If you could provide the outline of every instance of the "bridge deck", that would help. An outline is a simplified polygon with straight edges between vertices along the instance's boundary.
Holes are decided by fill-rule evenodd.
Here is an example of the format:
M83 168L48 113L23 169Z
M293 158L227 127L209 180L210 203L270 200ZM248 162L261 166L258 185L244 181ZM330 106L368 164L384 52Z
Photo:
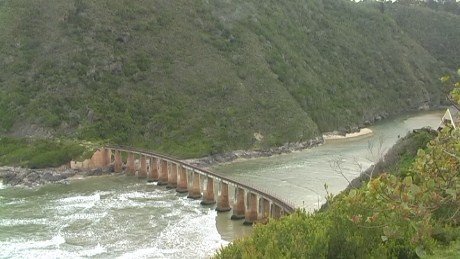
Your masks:
M174 158L161 154L141 149L123 146L107 146L106 148L120 151L133 153L141 155L160 158L167 161L179 164L185 168L209 177L211 177L226 183L239 187L243 188L251 192L270 199L274 203L283 208L287 213L291 213L295 211L295 206L289 202L277 197L273 194L269 193L254 186L248 184L242 183L223 175L215 173L209 170L200 168L196 166L191 165L182 161L178 159Z

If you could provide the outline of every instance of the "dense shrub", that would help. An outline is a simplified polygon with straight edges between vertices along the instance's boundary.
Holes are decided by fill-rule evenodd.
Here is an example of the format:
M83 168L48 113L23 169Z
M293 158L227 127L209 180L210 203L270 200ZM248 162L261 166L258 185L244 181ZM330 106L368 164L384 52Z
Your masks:
M4 137L0 137L0 165L7 165L22 166L32 168L43 168L60 166L68 163L73 159L80 159L88 157L90 154L92 149L92 145L70 140L47 140L41 139L37 140L18 138Z
M413 7L405 7L400 12L389 9L383 14L371 6L343 0L270 1L212 1L158 0L152 1L94 0L53 1L5 0L0 3L0 67L0 134L33 125L52 129L56 136L64 135L85 140L108 140L114 143L150 148L181 157L199 156L239 149L264 149L289 142L305 141L325 131L355 127L380 115L388 115L416 109L424 105L438 105L443 98L436 78L444 68L450 69L458 54L459 17ZM435 32L442 36L433 41L429 35ZM259 140L254 139L255 132L265 137Z
M384 174L358 189L354 189L345 194L330 198L328 210L309 214L299 211L283 219L271 221L265 226L257 226L251 236L236 241L217 253L217 258L362 258L416 258L435 252L437 253L451 242L460 238L459 224L460 220L460 191L457 187L460 183L458 175L460 171L460 131L445 130L435 139L430 142L425 150L420 150L407 176ZM451 243L455 249L457 243Z

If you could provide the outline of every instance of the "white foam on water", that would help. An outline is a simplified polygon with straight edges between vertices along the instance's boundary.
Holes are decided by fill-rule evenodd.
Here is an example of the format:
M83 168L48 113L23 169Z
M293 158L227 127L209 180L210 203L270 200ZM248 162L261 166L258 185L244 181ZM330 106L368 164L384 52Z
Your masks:
M45 225L49 224L48 219L41 218L39 219L0 219L0 226L16 226L35 225Z
M115 193L112 191L98 191L94 193L96 195L97 194L99 195L99 199L102 200L103 200L107 197L109 197Z
M34 241L26 240L16 240L8 242L0 242L0 249L1 253L0 258L35 258L33 259L42 258L86 258L107 253L107 249L99 244L91 248L84 250L81 250L85 248L80 248L76 251L68 251L65 247L60 246L66 243L65 238L58 234L48 240L38 240Z
M12 258L31 259L40 259L61 258L81 258L83 257L79 257L73 253L68 252L60 250L48 250L36 249L38 250L18 251L10 256L6 257L0 257L1 258Z
M86 250L80 251L78 253L79 256L86 257L90 257L102 254L107 253L107 249L106 248L102 246L98 243L94 248Z
M211 210L202 215L188 214L180 220L175 223L170 224L167 228L157 235L150 247L145 247L123 254L120 258L203 258L212 256L219 248L228 244L228 242L223 240L216 228L215 218L218 214L213 210Z
M10 255L12 256L22 254L24 253L28 257L32 257L30 252L33 250L39 249L43 250L45 248L52 248L54 249L59 248L60 245L65 243L65 239L60 235L57 235L48 240L25 241L27 240L16 240L16 242L0 242L0 251L5 255Z
M201 258L211 256L218 249L227 242L222 239L216 228L215 218L217 214L212 210L203 209L197 202L192 202L184 197L162 190L155 190L146 192L129 190L121 190L121 192L98 192L61 196L52 200L50 205L46 205L45 211L49 218L41 219L20 218L16 220L0 220L0 224L11 226L40 224L45 225L50 225L50 231L60 230L49 236L55 235L51 240L40 240L44 237L32 234L25 238L17 238L0 241L0 257L5 256L9 258L63 258L112 257L121 256L121 258ZM133 218L122 224L115 223L125 220L128 212ZM105 232L104 227L114 227L113 231ZM135 218L141 217L145 224L141 225ZM85 229L75 229L75 226L83 225ZM82 243L87 244L83 246L71 245ZM156 210L161 208L161 214Z
M120 193L117 197L110 198L112 199L106 204L111 208L121 208L134 207L143 208L147 206L151 206L165 208L169 208L174 206L173 201L169 200L166 196L167 194L163 192L159 191L151 192L140 192L136 191L134 192Z
M123 200L148 199L163 198L165 197L165 193L164 191L160 191L154 190L156 191L141 192L137 191L124 193L120 194L119 199Z
M98 220L105 217L109 213L105 212L99 213L92 212L90 213L72 213L72 214L61 217L61 219L66 220Z
M5 189L6 188L6 184L5 186L1 180L0 183L0 189Z
M6 206L11 205L13 205L22 204L26 202L26 200L21 198L22 199L16 198L18 199L11 200L8 202L3 203L2 205ZM3 199L2 195L1 197L0 195L0 199Z
M79 196L81 195L63 198L58 200L59 203L64 204L70 204L75 205L84 204L92 202L92 203L96 202L100 200L100 195L99 193L95 193L95 194L87 196Z
M88 210L96 206L96 203L100 202L101 198L99 193L93 193L95 194L85 196L81 195L63 198L56 201L57 205L53 206L55 210L58 215L67 215L77 213L83 210Z
M171 212L164 214L161 215L161 218L166 219L175 217L180 216L183 212L179 210L172 210Z

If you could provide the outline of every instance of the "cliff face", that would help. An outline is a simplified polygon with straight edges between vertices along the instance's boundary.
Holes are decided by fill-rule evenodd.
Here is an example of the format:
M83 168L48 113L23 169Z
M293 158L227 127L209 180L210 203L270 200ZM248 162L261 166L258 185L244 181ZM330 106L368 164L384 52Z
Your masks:
M443 96L438 80L443 68L454 69L452 55L460 56L458 48L449 49L449 61L436 49L426 46L424 39L410 32L410 26L405 26L395 11L382 13L372 6L337 0L273 1L167 1L79 0L60 2L45 0L4 0L0 5L0 98L0 132L7 134L31 135L42 132L52 135L75 136L84 139L107 139L112 142L147 147L181 156L197 156L239 149L265 148L291 142L305 141L318 136L320 132L356 126L380 117L439 104ZM433 18L429 30L445 25L445 19L460 24L459 16L447 16L427 10L411 9L413 13L423 12L425 20ZM458 37L439 39L459 47ZM453 35L460 35L460 29L454 26L446 29Z

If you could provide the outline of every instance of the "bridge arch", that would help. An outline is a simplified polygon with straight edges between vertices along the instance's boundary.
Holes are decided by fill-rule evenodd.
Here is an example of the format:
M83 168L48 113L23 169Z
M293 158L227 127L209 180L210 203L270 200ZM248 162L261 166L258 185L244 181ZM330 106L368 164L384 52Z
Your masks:
M277 197L269 192L246 183L239 182L226 176L215 173L209 170L197 167L171 157L156 153L136 148L121 146L107 146L100 149L93 155L92 162L95 167L106 167L113 164L114 171L118 173L122 173L124 168L127 175L135 176L137 171L138 178L145 178L169 189L175 189L179 193L187 193L187 197L193 199L201 199L201 205L212 205L216 204L216 209L219 213L234 210L230 219L234 220L244 219L244 224L250 225L259 220L263 220L267 218L279 218L295 211L295 206L288 202ZM233 204L230 204L229 189L231 185L235 191ZM126 157L126 162L124 161L123 157Z

